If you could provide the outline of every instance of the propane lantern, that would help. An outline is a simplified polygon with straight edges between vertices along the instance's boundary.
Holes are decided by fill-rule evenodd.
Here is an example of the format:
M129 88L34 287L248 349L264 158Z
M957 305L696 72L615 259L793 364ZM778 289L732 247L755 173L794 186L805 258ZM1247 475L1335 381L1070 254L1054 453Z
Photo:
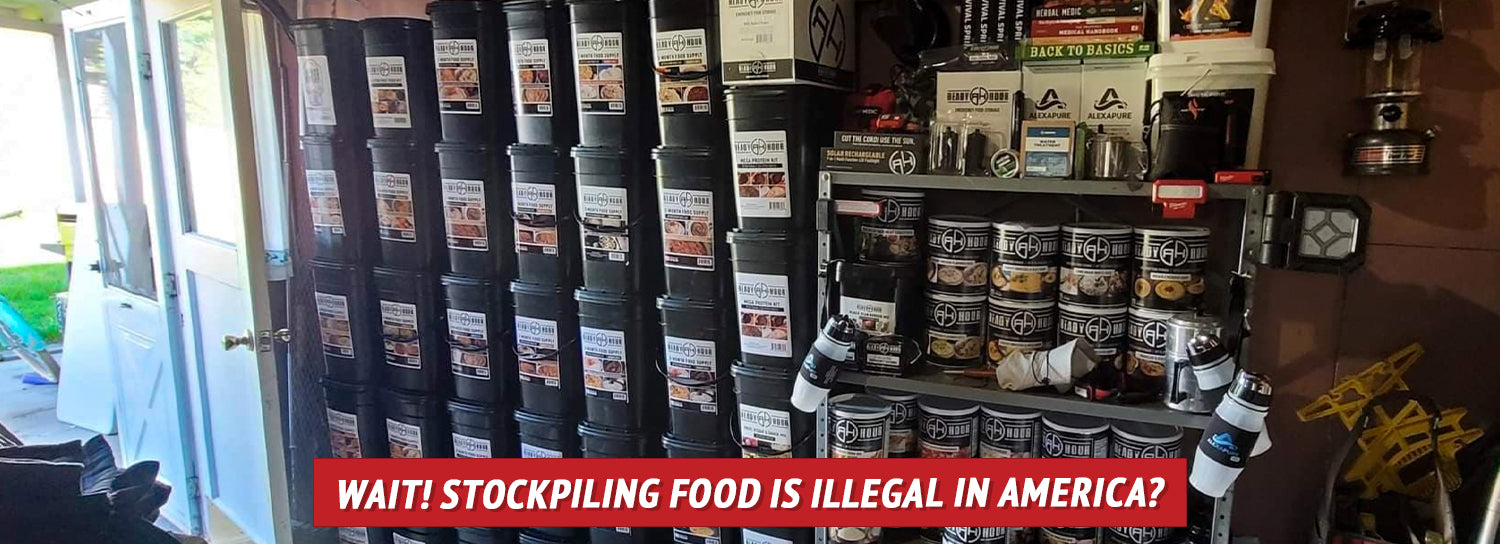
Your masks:
M1370 129L1351 134L1347 137L1345 175L1366 176L1427 174L1429 167L1428 145L1437 133L1431 129L1417 129L1410 126L1411 107L1422 95L1419 76L1423 48L1428 44L1443 39L1440 0L1353 0L1345 38L1348 46L1361 50L1364 66L1363 99L1373 117Z

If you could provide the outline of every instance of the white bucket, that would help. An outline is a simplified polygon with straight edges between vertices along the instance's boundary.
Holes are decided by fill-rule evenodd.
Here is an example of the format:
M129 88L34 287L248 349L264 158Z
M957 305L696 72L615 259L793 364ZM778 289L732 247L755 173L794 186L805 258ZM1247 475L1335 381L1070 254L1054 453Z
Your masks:
M1267 47L1271 21L1270 14L1271 0L1227 0L1222 3L1221 11L1210 11L1216 3L1212 0L1160 0L1157 12L1158 38L1161 53L1180 53L1263 48ZM1190 10L1196 10L1195 14L1183 15Z
M1243 134L1245 143L1244 168L1258 169L1264 118L1270 78L1275 72L1274 54L1270 49L1219 50L1211 53L1194 53L1156 54L1149 59L1147 73L1151 83L1153 104L1167 93L1179 93L1190 90L1192 95L1207 96L1222 96L1235 103L1230 106L1230 112L1245 111L1243 104L1249 102L1249 123ZM1233 151L1226 151L1226 158L1233 156Z

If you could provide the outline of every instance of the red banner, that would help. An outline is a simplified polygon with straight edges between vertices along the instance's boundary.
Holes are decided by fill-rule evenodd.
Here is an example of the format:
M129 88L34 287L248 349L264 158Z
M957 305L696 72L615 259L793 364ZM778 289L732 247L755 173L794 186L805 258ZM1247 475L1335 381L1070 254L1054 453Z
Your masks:
M1187 463L1185 459L763 459L317 459L314 466L314 521L317 526L495 526L499 527L728 526L1139 526L1178 527L1186 524Z

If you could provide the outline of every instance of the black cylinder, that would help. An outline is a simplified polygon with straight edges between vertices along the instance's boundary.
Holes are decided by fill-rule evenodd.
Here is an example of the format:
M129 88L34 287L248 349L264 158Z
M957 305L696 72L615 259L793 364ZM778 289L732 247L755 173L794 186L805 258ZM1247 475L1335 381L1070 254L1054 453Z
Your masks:
M571 150L576 162L578 219L582 226L583 264L584 285L589 288L622 293L656 293L661 280L660 237L654 235L657 205L652 185L644 171L645 161L621 148L579 146Z
M584 288L574 292L579 304L579 344L583 359L585 408L588 421L617 429L648 429L659 428L664 415L662 380L653 367L652 349L657 332L653 321L646 318L641 298Z
M666 370L670 421L672 434L680 439L707 442L727 442L728 417L734 409L733 386L729 370L737 351L731 329L724 327L726 313L713 302L663 297L656 303L660 310L663 335L662 364Z
M662 436L662 442L667 458L740 458L740 447L730 442L703 442L681 439L669 433Z
M440 397L408 393L386 388L383 393L383 403L387 441L391 458L451 458L451 440L447 412Z
M666 529L662 528L642 527L595 527L590 529L590 544L651 544L668 541L670 537L665 533Z
M432 19L433 48L437 81L437 99L439 108L442 139L447 142L506 144L513 142L515 126L511 114L511 90L507 76L509 65L504 15L499 2L468 0L438 0L427 5L426 12Z
M576 100L579 118L579 144L586 146L608 146L643 151L655 144L656 122L650 34L647 29L647 7L644 0L569 0L575 64L572 71L578 86Z
M441 180L444 220L449 269L453 274L506 280L515 270L515 254L512 249L514 231L511 220L511 184L508 166L499 146L489 144L456 144L444 142L436 145Z
M452 528L420 528L411 527L407 528L393 528L394 537L393 542L400 544L453 544L456 540L456 534Z
M375 267L372 274L376 289L380 331L383 347L383 373L385 386L440 395L446 394L448 387L448 352L444 340L444 313L441 301L437 296L438 278L430 274Z
M512 544L516 541L518 529L505 527L458 527L457 532L457 543L462 544Z
M743 451L743 456L749 458L782 457L810 458L816 456L816 441L813 436L817 432L815 415L795 409L790 401L796 369L758 367L741 363L733 366L738 417L738 439Z
M454 400L447 403L451 423L453 455L456 458L515 458L517 449L515 426L511 411L507 408Z
M448 307L446 315L454 397L463 400L492 404L510 402L515 372L513 354L503 339L511 322L508 315L511 308L507 290L499 283L488 280L448 275L441 278Z
M368 141L372 162L376 217L380 242L380 265L395 268L436 272L446 269L447 263L444 235L442 198L438 184L435 157L431 145L396 139L373 139Z
M582 454L586 458L661 458L661 444L658 436L652 433L610 428L584 421L579 424L577 431L581 439Z
M738 309L738 323L742 359L746 364L784 368L797 368L816 336L820 324L816 323L816 275L812 268L816 260L812 245L804 239L786 232L736 230L727 234L734 261L734 287Z
M812 544L815 540L815 533L813 528L746 527L742 529L742 540L752 542L773 542L780 543L785 542L793 544Z
M570 290L555 285L514 282L510 286L515 306L515 351L519 376L520 406L531 412L556 417L577 417L582 414L583 394L582 358L578 346L578 307Z
M728 300L732 295L729 290L729 251L724 234L734 222L733 196L729 191L729 173L721 152L705 147L659 147L654 150L667 295L675 297L702 300Z
M306 135L301 141L304 154L304 176L307 185L315 258L348 263L364 263L374 260L379 253L378 238L376 231L374 195L368 150L358 141Z
M364 38L366 74L369 88L370 112L375 138L397 138L429 143L436 141L439 135L439 124L431 23L421 19L391 17L366 19L360 22Z
M540 144L565 149L577 143L577 117L573 75L572 39L569 26L569 15L562 0L507 0L504 5L509 33L509 46L512 65L511 79L515 84L514 109L518 142L525 144Z
M335 458L385 458L389 451L383 439L384 421L382 417L377 386L362 384L351 384L325 378L322 382L324 392L330 443L330 455Z
M371 115L367 106L370 96L364 63L365 51L358 21L329 18L301 19L289 25L297 48L302 128L300 132L303 137L316 135L357 142L368 138L371 130Z
M379 383L378 370L383 352L377 332L369 269L360 266L320 261L312 261L315 302L319 318L319 326L326 377L348 383Z
M581 454L575 420L556 418L519 409L514 411L514 418L517 424L521 458L578 458Z
M726 90L733 167L735 179L738 227L749 229L786 230L810 236L815 226L815 207L817 196L817 178L821 148L830 145L841 109L836 92L808 86L733 87Z
M662 146L711 146L719 148L726 139L722 81L720 63L717 12L718 3L692 0L651 0L650 4L657 83L657 100Z
M516 255L518 280L536 283L549 283L568 288L578 285L582 278L579 228L574 215L576 189L573 176L573 161L559 148L541 145L517 144L509 147L512 175L513 220L515 224L514 251Z

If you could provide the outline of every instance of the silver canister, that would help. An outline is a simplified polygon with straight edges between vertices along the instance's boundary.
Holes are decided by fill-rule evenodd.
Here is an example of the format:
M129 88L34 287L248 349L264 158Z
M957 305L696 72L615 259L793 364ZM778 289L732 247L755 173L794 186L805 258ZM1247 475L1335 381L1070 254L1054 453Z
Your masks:
M1171 409L1194 413L1211 413L1218 403L1218 399L1205 394L1200 388L1192 363L1191 345L1194 338L1202 336L1221 337L1223 324L1217 316L1195 314L1174 316L1167 323L1165 368L1166 380L1164 398L1165 405Z
M1090 179L1101 180L1126 180L1131 171L1130 164L1132 153L1131 140L1121 136L1098 133L1088 140L1089 172Z

